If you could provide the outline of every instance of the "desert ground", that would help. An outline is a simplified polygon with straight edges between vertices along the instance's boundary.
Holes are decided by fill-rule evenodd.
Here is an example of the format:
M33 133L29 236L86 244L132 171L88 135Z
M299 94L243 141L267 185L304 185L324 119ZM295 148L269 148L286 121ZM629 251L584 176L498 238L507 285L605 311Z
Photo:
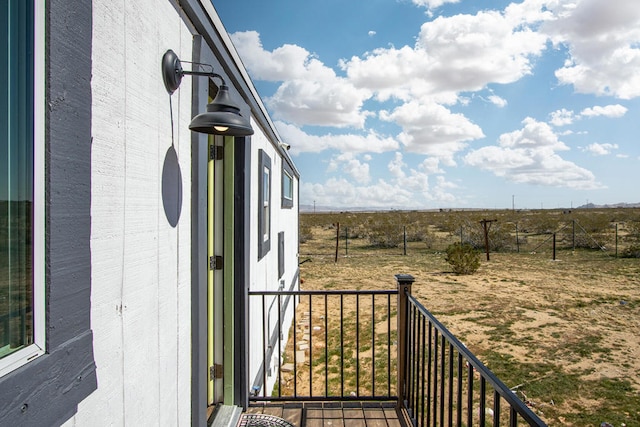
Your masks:
M394 274L412 274L416 280L411 292L508 386L513 389L550 425L589 426L607 422L615 426L640 426L640 368L637 362L640 350L640 259L613 257L611 251L595 250L559 250L553 260L551 251L490 253L490 262L481 253L481 265L474 274L457 276L446 261L444 253L417 242L410 245L406 255L398 248L374 249L362 239L355 238L346 244L339 240L336 261L336 230L333 224L310 226L311 236L300 247L302 289L394 289Z

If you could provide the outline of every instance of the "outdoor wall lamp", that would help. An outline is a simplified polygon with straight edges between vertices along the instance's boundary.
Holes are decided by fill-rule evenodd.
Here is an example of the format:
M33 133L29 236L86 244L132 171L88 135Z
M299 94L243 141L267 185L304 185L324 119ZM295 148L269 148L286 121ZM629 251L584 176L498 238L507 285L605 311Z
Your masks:
M213 101L207 105L206 112L199 114L193 118L189 126L191 130L201 133L234 136L248 136L254 133L249 121L240 114L240 109L232 100L229 94L229 89L221 75L213 72L213 67L208 64L195 64L203 66L210 67L212 71L187 71L183 70L180 59L172 50L168 50L162 57L162 73L165 86L169 94L173 93L179 86L184 75L206 76L221 79L221 84Z

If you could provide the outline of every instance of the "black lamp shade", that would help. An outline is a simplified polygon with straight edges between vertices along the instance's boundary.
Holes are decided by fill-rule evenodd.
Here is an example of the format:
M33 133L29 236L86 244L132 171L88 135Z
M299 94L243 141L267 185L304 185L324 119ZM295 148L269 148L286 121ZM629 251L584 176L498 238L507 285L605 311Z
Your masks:
M194 117L189 126L191 130L201 133L235 136L245 136L252 135L254 132L248 120L240 114L240 109L234 104L229 95L228 86L224 85L220 86L217 94L213 101L206 107L207 111Z

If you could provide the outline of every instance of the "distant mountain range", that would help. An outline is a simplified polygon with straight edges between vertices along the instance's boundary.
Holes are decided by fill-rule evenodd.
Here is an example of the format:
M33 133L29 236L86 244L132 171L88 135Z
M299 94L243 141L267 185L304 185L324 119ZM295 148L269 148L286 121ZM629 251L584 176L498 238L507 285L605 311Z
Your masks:
M591 203L590 203L577 207L579 209L583 209L604 208L638 208L640 207L640 203L622 203L610 204L598 205Z
M381 211L400 210L402 209L388 208L354 207L341 207L343 208L336 207L315 205L300 205L300 212L305 213L311 213L318 212L316 213L331 212L351 212L374 211ZM640 203L621 203L600 205L592 203L590 203L573 208L574 209L595 209L618 208L640 208ZM476 208L456 208L453 210L476 210ZM426 211L437 211L441 209L434 208L432 209L419 209ZM555 208L558 209L569 209L567 208Z

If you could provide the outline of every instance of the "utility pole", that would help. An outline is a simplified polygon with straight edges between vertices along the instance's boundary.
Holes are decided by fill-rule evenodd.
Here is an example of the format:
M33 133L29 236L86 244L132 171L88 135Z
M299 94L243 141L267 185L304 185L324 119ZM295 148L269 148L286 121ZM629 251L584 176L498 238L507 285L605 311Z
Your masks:
M490 259L489 250L489 245L488 232L492 223L497 221L497 219L490 220L484 219L479 222L482 224L484 231L485 242L486 256L487 261L491 260Z

